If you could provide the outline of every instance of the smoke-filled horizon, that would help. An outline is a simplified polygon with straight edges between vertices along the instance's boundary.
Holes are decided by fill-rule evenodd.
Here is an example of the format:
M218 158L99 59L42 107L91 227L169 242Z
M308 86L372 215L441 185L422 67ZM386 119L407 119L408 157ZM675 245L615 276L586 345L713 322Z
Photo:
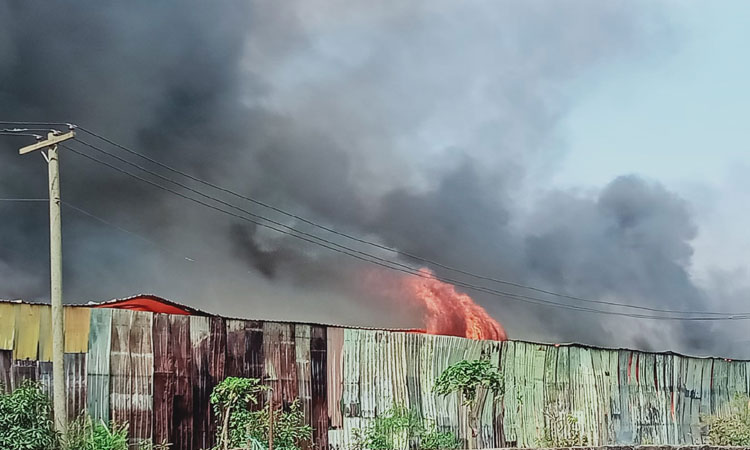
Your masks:
M690 270L697 227L689 202L656 180L626 173L595 190L559 190L546 183L565 155L567 143L554 131L576 98L576 81L608 64L659 55L651 41L677 39L668 22L653 5L585 0L560 4L545 2L192 2L102 4L90 1L64 5L0 2L0 120L63 121L78 123L179 169L351 234L471 272L583 297L686 311L743 311L738 292L710 291L692 281ZM227 315L377 326L419 326L420 315L397 291L403 276L200 207L62 150L62 198L112 223L153 239L157 247L69 209L63 209L65 298L69 302L101 300L148 292ZM744 323L666 322L552 309L466 291L504 326L511 338L743 356L739 346L732 345ZM0 203L0 298L44 299L48 298L47 211L45 204ZM0 197L46 197L46 167L40 155L17 156L23 138L0 138ZM337 238L250 204L241 207L332 239ZM457 276L438 267L429 268L440 276Z

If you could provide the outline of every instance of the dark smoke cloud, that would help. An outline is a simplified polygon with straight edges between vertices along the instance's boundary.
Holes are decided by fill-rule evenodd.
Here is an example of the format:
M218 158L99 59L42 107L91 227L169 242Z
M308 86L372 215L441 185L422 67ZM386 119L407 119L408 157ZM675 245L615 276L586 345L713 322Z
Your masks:
M194 2L133 2L106 5L91 1L46 4L8 1L0 4L0 119L61 120L79 123L184 170L351 233L468 270L578 295L678 309L711 309L713 298L690 280L691 242L697 231L686 203L657 183L632 176L621 177L594 193L548 191L544 179L565 148L553 132L574 96L570 82L605 63L638 55L655 39L669 38L668 29L653 5L586 0L556 4L545 2ZM157 242L157 247L66 209L64 215L66 298L70 301L99 300L147 291L230 315L395 326L419 326L414 314L405 314L391 291L398 277L301 241L197 207L70 154L63 154L63 199ZM684 326L546 309L479 294L474 296L503 322L512 337L701 352L732 352L707 324ZM44 204L0 204L0 297L43 299L47 297L47 213ZM18 138L0 139L0 195L11 197L45 197L45 166L40 156L17 156ZM252 209L290 224L309 229L270 212Z

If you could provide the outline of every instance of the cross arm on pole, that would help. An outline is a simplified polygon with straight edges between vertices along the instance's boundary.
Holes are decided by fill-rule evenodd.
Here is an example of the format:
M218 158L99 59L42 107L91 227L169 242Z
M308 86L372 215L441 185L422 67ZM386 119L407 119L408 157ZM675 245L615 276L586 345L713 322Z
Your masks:
M21 155L37 150L43 149L74 138L75 136L75 131L70 131L63 134L57 134L53 132L48 133L48 138L44 140L28 146L23 147L18 151Z

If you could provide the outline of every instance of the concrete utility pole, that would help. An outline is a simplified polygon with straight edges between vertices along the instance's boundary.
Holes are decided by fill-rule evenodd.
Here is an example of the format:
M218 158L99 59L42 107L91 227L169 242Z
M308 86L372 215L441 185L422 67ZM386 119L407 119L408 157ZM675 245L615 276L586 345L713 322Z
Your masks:
M50 227L50 265L52 326L53 330L52 355L53 381L53 401L55 425L57 430L62 433L66 432L67 425L66 406L66 393L64 369L64 314L62 300L62 248L61 225L61 205L59 167L57 144L75 137L74 130L64 134L53 132L48 133L47 139L20 149L19 153L23 155L30 152L47 148L49 152L44 156L48 163Z

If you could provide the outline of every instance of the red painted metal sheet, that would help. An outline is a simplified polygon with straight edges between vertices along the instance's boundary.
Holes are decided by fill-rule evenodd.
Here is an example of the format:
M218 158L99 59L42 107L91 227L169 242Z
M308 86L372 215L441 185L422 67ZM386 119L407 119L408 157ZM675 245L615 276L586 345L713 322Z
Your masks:
M66 410L69 421L74 419L87 409L87 378L86 353L66 353L64 356L64 366L66 389Z
M171 442L173 435L173 426L175 387L175 359L173 355L171 338L171 325L170 316L165 314L154 314L152 335L154 351L154 394L153 417L153 439L155 443Z
M169 442L173 444L172 449L179 450L193 450L193 405L191 380L192 362L192 347L190 337L190 321L188 316L180 316L170 315L169 320L169 348L173 362L174 384L174 401L172 413L172 432Z
M316 449L323 450L327 448L328 444L328 422L329 424L327 401L328 394L327 383L327 365L326 350L327 346L326 327L322 326L312 326L310 337L310 359L311 379L312 401L312 412L313 442Z

